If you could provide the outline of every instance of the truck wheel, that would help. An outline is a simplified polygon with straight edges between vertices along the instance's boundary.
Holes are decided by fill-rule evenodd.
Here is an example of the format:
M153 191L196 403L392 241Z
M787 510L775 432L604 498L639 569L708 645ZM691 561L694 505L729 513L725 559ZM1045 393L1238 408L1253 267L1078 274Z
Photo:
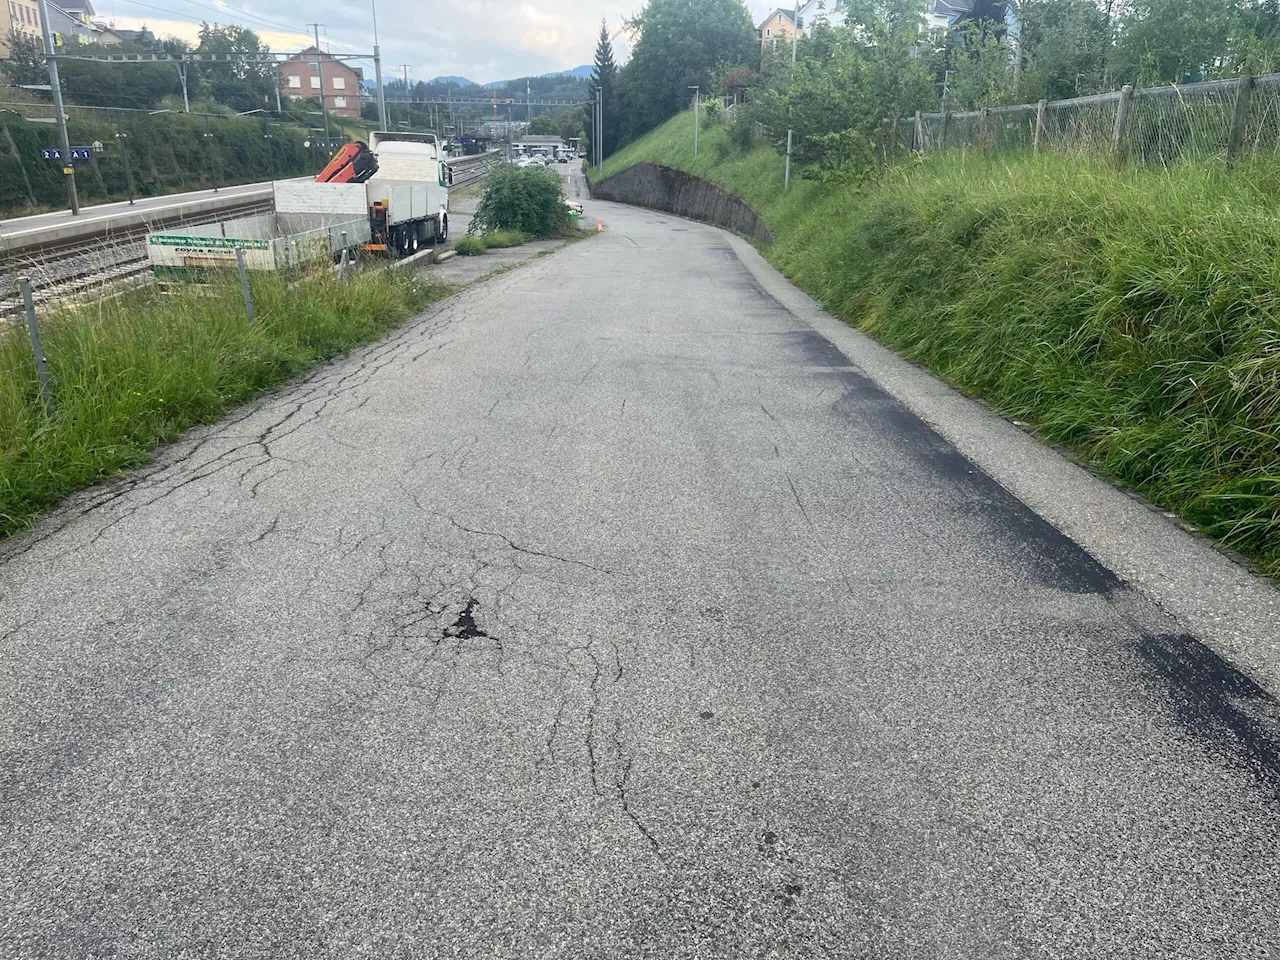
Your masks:
M442 214L439 218L437 233L437 243L445 243L448 239L448 220L447 215Z
M406 255L409 256L419 251L419 225L413 224L406 230Z

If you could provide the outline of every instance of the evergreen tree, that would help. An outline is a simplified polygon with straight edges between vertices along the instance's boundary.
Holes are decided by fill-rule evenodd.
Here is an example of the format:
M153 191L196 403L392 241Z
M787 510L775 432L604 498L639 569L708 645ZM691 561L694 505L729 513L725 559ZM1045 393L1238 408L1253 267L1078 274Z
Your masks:
M616 150L620 132L620 120L617 93L618 68L615 61L606 20L602 19L594 66L588 92L590 103L587 109L587 129L591 148L590 159L595 160L594 150L597 140L595 103L599 89L604 106L603 145L605 158Z

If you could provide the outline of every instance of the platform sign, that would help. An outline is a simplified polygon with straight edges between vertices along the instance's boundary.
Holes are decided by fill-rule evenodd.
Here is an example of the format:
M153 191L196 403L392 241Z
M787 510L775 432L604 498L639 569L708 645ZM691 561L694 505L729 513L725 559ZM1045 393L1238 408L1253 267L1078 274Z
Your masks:
M70 160L73 162L77 160L89 160L93 158L94 150L92 146L70 147ZM59 148L41 148L41 158L45 160L64 160L63 150Z

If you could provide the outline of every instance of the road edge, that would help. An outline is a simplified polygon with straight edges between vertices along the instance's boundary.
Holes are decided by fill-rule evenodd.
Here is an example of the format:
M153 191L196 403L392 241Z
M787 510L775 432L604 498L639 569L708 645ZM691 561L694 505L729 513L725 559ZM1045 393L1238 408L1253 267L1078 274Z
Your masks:
M1136 590L1271 691L1280 690L1280 590L1223 554L1206 538L1184 530L1173 520L1075 463L977 401L972 400L829 313L785 277L745 239L721 229L741 261L769 295L836 346L877 385L910 410L984 472Z

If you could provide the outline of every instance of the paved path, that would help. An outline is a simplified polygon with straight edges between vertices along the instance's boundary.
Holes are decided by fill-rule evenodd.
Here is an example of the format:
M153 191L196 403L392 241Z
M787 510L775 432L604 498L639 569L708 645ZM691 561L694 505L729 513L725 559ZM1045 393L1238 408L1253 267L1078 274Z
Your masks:
M594 205L610 230L468 290L387 339L174 446L151 473L82 499L6 552L0 594L0 957L549 958L1265 957L1280 951L1280 753L1276 702L971 465L769 294L722 232L659 214Z

